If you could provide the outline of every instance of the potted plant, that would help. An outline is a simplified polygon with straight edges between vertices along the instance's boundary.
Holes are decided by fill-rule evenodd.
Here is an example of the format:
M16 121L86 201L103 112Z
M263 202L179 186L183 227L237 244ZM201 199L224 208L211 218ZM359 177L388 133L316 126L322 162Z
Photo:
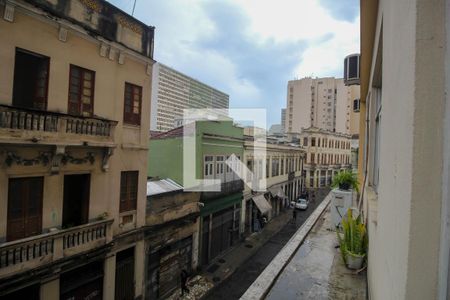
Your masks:
M365 224L361 222L360 216L353 218L352 210L349 209L346 217L342 219L342 225L343 231L337 233L338 239L339 241L341 254L345 264L350 269L361 269L364 259L366 255L367 243L367 233Z
M343 171L339 173L333 178L332 187L334 188L338 187L341 190L347 190L354 189L358 192L358 180L356 174L351 172L352 171Z

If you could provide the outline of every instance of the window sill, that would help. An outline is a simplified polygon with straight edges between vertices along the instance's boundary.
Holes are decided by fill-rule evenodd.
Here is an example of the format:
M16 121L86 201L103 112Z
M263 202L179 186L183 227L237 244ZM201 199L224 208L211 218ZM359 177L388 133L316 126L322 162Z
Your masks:
M129 210L131 211L127 211L121 212L119 213L119 217L128 216L126 215L136 214L137 210Z
M123 128L131 129L135 129L136 130L141 128L141 125L137 125L125 123L123 123Z

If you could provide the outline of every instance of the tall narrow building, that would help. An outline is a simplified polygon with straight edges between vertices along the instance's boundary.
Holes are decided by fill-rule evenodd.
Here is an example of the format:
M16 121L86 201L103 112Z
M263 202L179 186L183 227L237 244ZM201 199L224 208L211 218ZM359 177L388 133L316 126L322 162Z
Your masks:
M358 117L353 111L353 101L359 99L359 86L345 86L343 80L332 77L322 78L312 78L308 77L298 80L289 81L287 88L287 98L285 132L290 136L297 136L301 133L302 129L313 127L319 128L333 132L337 132L350 134L356 133L357 126L351 125L356 122L351 120Z
M229 96L222 92L182 73L160 63L156 63L153 69L152 106L151 124L150 129L156 131L167 131L179 126L176 122L182 119L183 115L183 109L200 109L204 108L225 109L229 109Z

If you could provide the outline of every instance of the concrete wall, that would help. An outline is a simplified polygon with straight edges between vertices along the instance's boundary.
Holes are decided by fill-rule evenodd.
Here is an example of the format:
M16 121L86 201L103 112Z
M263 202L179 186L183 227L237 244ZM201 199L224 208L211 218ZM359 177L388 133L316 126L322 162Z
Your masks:
M370 92L377 79L376 57L382 57L382 109L379 186L376 190L372 189L370 175L373 168L373 132L369 130L369 178L365 193L366 214L369 228L369 262L368 273L369 291L372 299L436 299L438 295L438 280L441 222L441 193L443 158L442 152L444 109L444 19L444 1L380 1L376 24L370 78L364 84ZM365 106L370 107L374 101L372 92L372 98L362 95L368 102ZM361 15L366 16L369 11L363 11ZM362 9L368 9L365 5L362 0ZM368 16L367 23L373 18ZM362 18L362 24L368 25Z

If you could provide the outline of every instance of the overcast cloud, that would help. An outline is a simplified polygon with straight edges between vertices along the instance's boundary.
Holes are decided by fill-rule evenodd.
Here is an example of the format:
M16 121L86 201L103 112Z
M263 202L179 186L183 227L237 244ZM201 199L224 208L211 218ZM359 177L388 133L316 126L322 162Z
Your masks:
M137 0L134 16L147 24L156 27L155 48L155 60L208 84L230 95L230 107L235 108L251 107L268 109L268 124L280 123L280 109L286 105L286 88L288 80L309 76L331 76L342 77L343 60L346 55L359 51L359 8L357 0ZM110 0L110 2L131 14L134 0Z

